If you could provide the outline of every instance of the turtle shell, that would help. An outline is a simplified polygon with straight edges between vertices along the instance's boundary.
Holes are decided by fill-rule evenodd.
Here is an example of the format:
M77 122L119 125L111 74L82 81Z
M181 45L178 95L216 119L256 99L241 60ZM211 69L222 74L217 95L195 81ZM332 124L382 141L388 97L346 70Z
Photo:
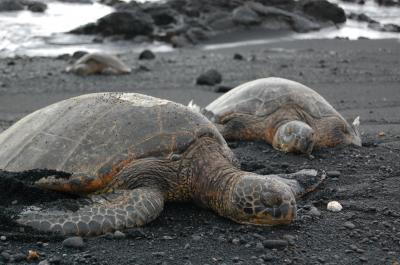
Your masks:
M127 73L131 72L131 69L126 65L118 58L115 56L109 54L101 53L90 53L83 56L77 60L74 64L74 65L85 64L91 61L105 65L105 66L113 68L123 73Z
M36 111L20 120L0 135L0 169L11 171L21 171L35 169L49 169L73 173L77 172L94 175L101 175L110 173L116 165L123 165L133 160L147 157L168 158L173 154L183 153L198 137L207 136L215 138L228 153L232 154L225 141L211 122L201 114L192 111L183 105L169 101L134 93L93 93L65 100Z
M204 113L214 122L219 123L228 115L234 113L252 114L259 116L267 116L273 113L283 106L296 105L316 119L334 115L338 116L338 113L323 97L313 90L297 82L285 79L272 77L268 78L260 79L245 83L231 90L218 98L206 107Z

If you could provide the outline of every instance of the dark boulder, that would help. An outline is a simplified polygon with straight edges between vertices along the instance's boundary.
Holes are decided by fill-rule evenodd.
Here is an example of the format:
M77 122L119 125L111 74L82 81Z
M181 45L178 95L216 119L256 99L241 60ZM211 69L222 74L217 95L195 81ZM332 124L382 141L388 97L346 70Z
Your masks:
M107 15L101 18L95 23L90 23L73 30L69 33L82 34L100 34L104 36L122 35L126 38L132 38L138 35L149 35L153 32L153 28L154 24L151 16L141 11L118 11Z
M387 6L393 6L400 5L400 2L395 0L376 0L374 1L380 5Z
M201 85L205 85L212 86L221 83L222 79L222 75L216 70L215 69L211 69L207 71L199 76L196 81L196 84Z
M331 3L325 0L307 0L309 1L304 1L301 3L302 7L302 9L306 14L319 20L326 21L331 21L335 23L344 23L346 20L346 16L344 10L336 4Z
M151 17L147 14L139 11L133 12L123 12L115 12L105 16L97 21L97 27L101 34L106 36L111 35L123 35L127 37L133 37L137 35L148 35L152 33L153 29L153 21Z
M42 2L36 1L26 1L25 0L24 5L26 5L28 9L29 10L33 12L40 12L38 13L44 12L47 8L47 4Z
M146 50L142 51L139 55L139 60L150 60L155 59L156 56L155 55L151 50Z
M262 20L256 12L247 6L241 6L233 10L232 14L232 18L235 23L238 24L247 26L260 24Z
M165 26L174 23L178 22L177 21L176 19L179 15L176 11L169 7L164 5L156 5L154 6L150 6L144 9L143 11L148 14L153 18L155 24L159 26Z
M376 23L378 22L374 20L368 16L362 13L359 14L355 13L351 13L346 16L350 19L355 20L361 22Z
M16 11L23 10L24 8L20 1L16 0L0 0L0 12L3 11Z
M259 3L254 2L250 2L246 4L253 10L258 13L261 17L265 18L264 21L264 27L268 26L266 21L275 25L277 25L282 28L287 24L287 28L290 28L298 32L307 32L320 29L321 27L320 25L303 16L284 10L275 7L265 6Z

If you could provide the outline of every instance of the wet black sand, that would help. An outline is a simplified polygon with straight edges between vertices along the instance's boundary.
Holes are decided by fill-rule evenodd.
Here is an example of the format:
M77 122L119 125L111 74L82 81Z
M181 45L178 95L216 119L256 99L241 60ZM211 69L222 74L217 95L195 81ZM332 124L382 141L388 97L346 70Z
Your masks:
M400 125L400 46L398 41L390 40L384 41L308 40L210 51L184 50L162 54L152 61L138 61L136 54L122 55L123 60L138 69L128 76L96 76L83 78L61 73L68 61L57 59L6 59L0 61L0 130L4 130L19 118L36 109L58 100L85 93L99 91L135 91L186 103L191 99L203 106L219 95L212 87L195 86L194 79L205 70L216 67L224 77L223 85L234 86L252 79L269 76L279 76L302 82L318 91L350 121L360 114L364 143L362 148L349 147L317 151L313 160L300 156L280 154L263 143L234 142L230 144L242 164L243 169L263 174L295 171L306 168L341 172L338 177L331 176L318 191L299 201L299 220L286 227L259 227L238 225L192 205L170 204L156 221L145 227L126 231L125 239L87 238L84 249L74 250L62 248L62 238L36 233L27 229L22 231L10 222L9 217L26 203L57 203L56 198L72 204L74 200L28 187L27 179L38 178L43 172L26 175L0 174L0 222L0 235L6 235L6 241L0 241L0 265L4 252L14 255L33 249L38 250L41 258L64 264L293 264L398 264L400 257ZM326 203L332 200L339 200L345 208L339 214L326 211ZM289 239L289 246L277 250L267 248L270 239ZM312 204L322 213L318 216L309 213ZM246 60L233 60L234 53L241 53ZM354 224L353 228L343 227L346 222ZM144 66L151 71L138 70L140 65Z

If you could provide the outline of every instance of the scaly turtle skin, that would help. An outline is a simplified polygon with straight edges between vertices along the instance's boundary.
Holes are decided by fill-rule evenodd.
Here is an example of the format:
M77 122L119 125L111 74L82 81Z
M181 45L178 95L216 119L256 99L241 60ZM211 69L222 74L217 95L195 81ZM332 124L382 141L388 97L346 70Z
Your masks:
M263 140L270 144L276 149L286 152L294 152L310 154L314 148L332 147L342 144L353 144L361 147L361 141L358 129L358 118L351 127L342 116L321 96L313 90L299 83L290 80L279 78L264 78L245 83L231 90L208 105L202 112L217 125L224 138L228 140Z
M0 135L0 168L9 171L20 171L44 168L70 173L70 177L51 176L38 180L35 184L44 189L89 196L93 203L82 207L75 212L65 212L33 209L20 214L17 222L42 231L58 232L63 234L96 235L120 229L143 225L155 219L161 212L166 201L193 201L239 223L248 223L264 225L288 224L296 217L296 197L312 190L325 178L314 170L303 170L292 174L272 175L264 176L242 171L235 167L233 154L216 128L207 118L180 104L134 93L95 93L65 100L39 110L23 118Z
M118 58L112 55L103 53L90 53L85 55L78 59L75 63L71 65L66 68L66 72L71 72L83 76L95 74L127 74L131 72L131 69L127 66Z

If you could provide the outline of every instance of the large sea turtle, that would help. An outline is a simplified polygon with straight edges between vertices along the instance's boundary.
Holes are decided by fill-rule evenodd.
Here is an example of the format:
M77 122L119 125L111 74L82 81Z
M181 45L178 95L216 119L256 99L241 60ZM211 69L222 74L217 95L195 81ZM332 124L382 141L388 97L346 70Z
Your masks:
M329 147L351 144L361 146L361 140L358 128L359 124L358 116L351 126L324 98L312 89L297 82L285 79L272 77L260 79L245 83L231 90L208 105L202 111L209 119L215 123L226 140L263 140L270 144L276 149L286 152L296 152L310 154L314 148Z
M9 171L22 171L36 169L48 169L71 173L69 177L51 176L38 180L35 184L44 189L90 196L94 204L87 205L74 212L58 212L36 210L23 212L16 221L39 230L58 232L65 234L96 235L114 230L143 225L155 219L161 212L165 201L193 201L237 222L264 225L288 224L296 217L296 197L314 189L325 177L314 170L302 170L293 174L271 175L259 175L239 170L234 166L235 160L233 154L216 128L207 118L182 105L169 101L134 93L95 93L64 100L39 110L23 118L0 135L0 168Z
M93 52L95 53L89 53L84 55L71 65L66 68L66 72L71 72L80 75L85 76L95 74L127 74L131 72L131 69L123 62L120 59L113 55L105 53Z

